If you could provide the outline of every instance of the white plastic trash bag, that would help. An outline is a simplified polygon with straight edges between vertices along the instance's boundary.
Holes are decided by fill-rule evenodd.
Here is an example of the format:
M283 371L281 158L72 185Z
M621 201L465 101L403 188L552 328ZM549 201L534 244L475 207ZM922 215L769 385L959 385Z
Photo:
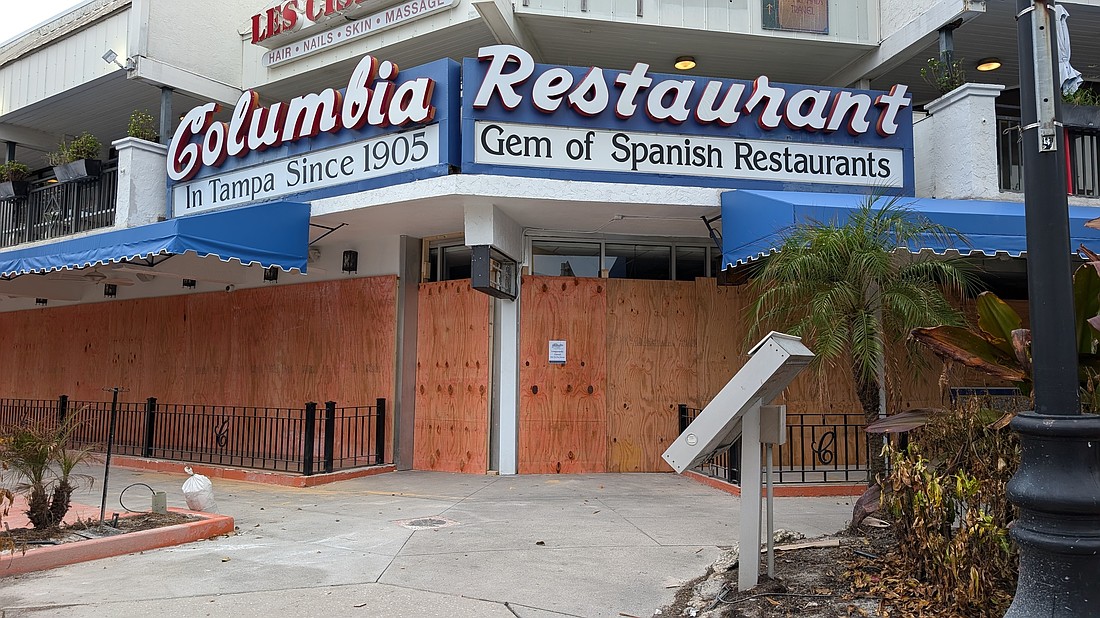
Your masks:
M204 475L195 473L191 467L187 466L184 470L191 476L183 483L182 490L189 510L211 513L216 513L217 509L212 484L209 478Z

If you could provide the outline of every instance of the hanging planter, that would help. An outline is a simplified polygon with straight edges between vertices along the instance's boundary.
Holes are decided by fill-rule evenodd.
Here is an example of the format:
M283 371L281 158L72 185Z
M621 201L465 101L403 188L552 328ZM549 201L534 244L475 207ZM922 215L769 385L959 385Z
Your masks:
M29 168L24 164L14 160L0 165L0 199L23 198L27 197L29 193L30 183L25 180L30 174Z
M50 160L56 179L61 183L93 180L98 178L102 171L102 161L98 159L101 148L101 144L95 136L89 133L85 132L70 142L61 144L58 151L50 154Z

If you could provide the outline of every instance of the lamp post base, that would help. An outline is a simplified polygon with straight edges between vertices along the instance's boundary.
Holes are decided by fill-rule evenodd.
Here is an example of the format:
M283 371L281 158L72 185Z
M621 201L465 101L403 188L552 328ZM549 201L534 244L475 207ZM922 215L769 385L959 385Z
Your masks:
M1022 451L1020 469L1007 486L1009 499L1021 509L1011 533L1019 547L1020 560L1019 578L1015 598L1005 618L1074 617L1100 617L1100 415L1040 415L1028 412L1016 417L1010 426L1020 434Z

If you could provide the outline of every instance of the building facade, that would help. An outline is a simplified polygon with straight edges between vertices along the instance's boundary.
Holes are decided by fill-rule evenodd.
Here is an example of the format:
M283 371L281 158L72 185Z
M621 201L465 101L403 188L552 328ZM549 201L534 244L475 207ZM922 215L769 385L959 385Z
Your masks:
M0 132L8 157L31 167L26 195L0 200L1 397L96 399L104 386L124 386L134 399L273 407L328 401L354 407L387 400L383 459L404 468L505 473L668 471L659 454L679 432L680 407L702 407L743 363L750 348L746 286L718 285L722 268L766 255L776 234L803 215L850 207L872 191L903 194L979 237L971 255L1001 292L1020 295L1022 275L1015 29L1009 6L964 0L741 0L701 3L606 0L463 0L246 2L95 0L0 46ZM789 411L824 426L860 409L849 384L840 376L801 379L785 396ZM1098 195L1096 127L1086 119L1066 132L1074 221L1083 222ZM1090 79L1100 61L1100 48L1083 33L1100 24L1100 9L1087 2L1063 2L1072 15L1073 61ZM99 172L55 170L46 154L87 132L101 139ZM891 376L896 406L940 403L937 371L916 376L900 369ZM920 75L949 51L973 81L943 96ZM133 112L146 110L159 136L128 137ZM798 466L820 448L819 434L797 435ZM1002 68L986 75L969 66L994 56ZM843 436L861 462L859 438Z

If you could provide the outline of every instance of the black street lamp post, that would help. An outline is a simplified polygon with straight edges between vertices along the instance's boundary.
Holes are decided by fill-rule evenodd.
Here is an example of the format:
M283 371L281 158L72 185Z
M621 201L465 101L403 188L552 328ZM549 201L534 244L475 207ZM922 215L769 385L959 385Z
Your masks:
M1014 618L1100 616L1100 415L1081 414L1078 395L1077 350L1069 242L1069 225L1063 133L1057 121L1061 95L1058 77L1054 1L1017 0L1024 181L1035 410L1019 415L1011 425L1020 434L1022 453L1021 467L1008 486L1009 497L1021 510L1011 532L1020 549L1019 579L1015 598L1006 616Z

